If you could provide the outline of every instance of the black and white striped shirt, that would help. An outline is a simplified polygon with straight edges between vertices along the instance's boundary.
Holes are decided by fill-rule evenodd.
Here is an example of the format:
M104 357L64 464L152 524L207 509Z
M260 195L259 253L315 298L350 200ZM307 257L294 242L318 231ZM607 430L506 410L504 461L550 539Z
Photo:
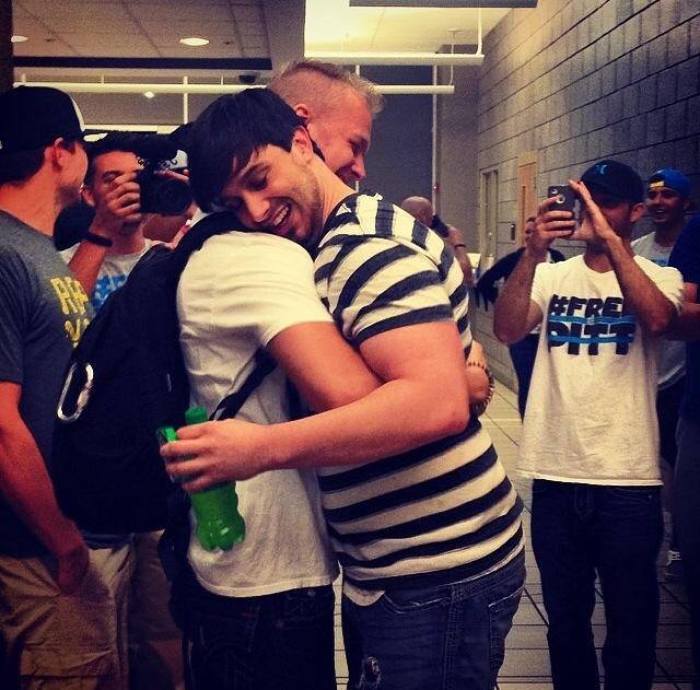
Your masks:
M318 473L329 532L348 582L364 589L383 589L393 584L413 587L480 576L513 559L522 549L521 502L498 459L488 434L475 419L462 433L398 456L358 466L320 469ZM468 295L459 266L441 238L404 211L377 196L353 195L340 204L328 219L315 261L316 289L346 338L356 346L372 336L403 326L452 319L457 325L466 353L473 342L468 317Z

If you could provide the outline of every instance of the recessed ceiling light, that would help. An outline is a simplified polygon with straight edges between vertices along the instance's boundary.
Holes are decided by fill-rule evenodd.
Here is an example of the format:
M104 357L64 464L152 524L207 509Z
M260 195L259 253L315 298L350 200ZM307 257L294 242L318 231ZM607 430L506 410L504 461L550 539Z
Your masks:
M152 99L155 97L155 93L152 91L147 91L142 95L148 99Z
M209 40L205 38L199 37L188 37L184 38L181 38L179 42L182 44L192 47L200 47L209 44Z
M27 36L19 35L12 35L11 40L12 43L21 43L25 42L29 40Z

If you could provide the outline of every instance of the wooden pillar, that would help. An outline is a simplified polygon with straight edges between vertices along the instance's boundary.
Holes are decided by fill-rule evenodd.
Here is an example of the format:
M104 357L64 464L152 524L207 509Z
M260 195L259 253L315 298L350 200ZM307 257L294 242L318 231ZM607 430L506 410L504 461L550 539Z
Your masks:
M13 33L12 26L12 0L0 0L0 92L11 88L14 80L13 59L13 50L11 41L11 37Z

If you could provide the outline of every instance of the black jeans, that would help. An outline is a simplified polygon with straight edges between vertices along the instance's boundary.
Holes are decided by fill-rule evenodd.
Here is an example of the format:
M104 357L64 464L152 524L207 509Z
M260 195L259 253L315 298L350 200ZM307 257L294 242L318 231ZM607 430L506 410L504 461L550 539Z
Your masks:
M176 603L184 613L185 674L188 690L336 690L334 658L334 594L331 586L297 589L265 596L237 598L218 596L203 589L192 576L184 587L180 581L176 597L184 599Z
M541 574L544 602L549 620L548 640L553 681L556 690L597 690L600 686L590 618L595 604L595 578L598 573L604 598L607 632L602 655L606 690L649 690L653 681L659 600L656 565L663 529L659 487L613 487L535 480L533 484L532 539L535 556Z
M528 334L525 338L509 346L510 356L515 370L518 383L518 408L522 420L524 416L526 405L539 339L539 334Z

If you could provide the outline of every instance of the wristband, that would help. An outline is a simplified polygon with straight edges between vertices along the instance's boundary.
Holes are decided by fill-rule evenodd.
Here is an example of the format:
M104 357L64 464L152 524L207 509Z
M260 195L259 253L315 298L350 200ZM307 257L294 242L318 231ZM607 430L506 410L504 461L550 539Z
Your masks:
M88 231L83 235L83 239L89 242L102 247L112 247L114 242L110 239Z
M495 379L489 368L479 362L471 361L466 361L466 367L476 367L482 369L485 373L488 379L488 394L486 399L480 403L475 403L470 405L470 413L478 417L482 415L491 401L495 391Z

